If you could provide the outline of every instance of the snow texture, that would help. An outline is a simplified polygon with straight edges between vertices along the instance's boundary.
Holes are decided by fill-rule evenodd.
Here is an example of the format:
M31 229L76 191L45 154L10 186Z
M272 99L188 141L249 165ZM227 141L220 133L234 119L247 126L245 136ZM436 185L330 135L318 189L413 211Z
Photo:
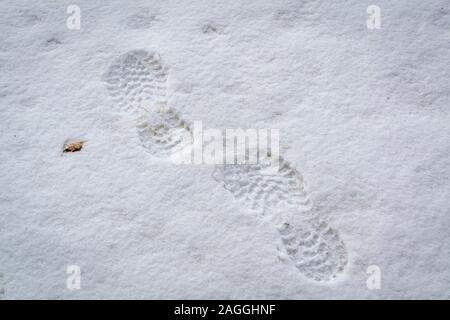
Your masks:
M0 10L0 108L1 116L0 185L0 299L154 298L159 299L305 299L450 298L450 7L447 0L347 1L182 1L4 1ZM264 175L264 165L178 165L169 160L171 151L180 144L179 134L192 132L192 122L202 120L204 128L280 128L281 159L278 171ZM66 25L69 4L81 8L81 30L70 30ZM67 267L73 265L81 268L81 289L67 289ZM381 7L381 30L366 27L368 5ZM367 287L367 267L376 264L381 272L381 289ZM85 141L81 150L63 154L64 143L73 140Z

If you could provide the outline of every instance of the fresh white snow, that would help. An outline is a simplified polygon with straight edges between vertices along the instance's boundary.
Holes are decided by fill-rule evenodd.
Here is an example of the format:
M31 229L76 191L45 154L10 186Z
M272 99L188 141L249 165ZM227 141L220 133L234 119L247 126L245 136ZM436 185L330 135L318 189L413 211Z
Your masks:
M159 299L305 299L450 298L450 6L448 0L387 0L217 1L24 1L3 0L0 4L0 260L0 299L154 298ZM202 121L207 128L280 128L281 153L303 177L312 203L311 212L336 230L345 246L347 263L337 277L329 281L314 281L297 269L291 259L280 251L280 234L277 227L248 208L212 177L215 168L210 165L176 165L149 152L142 144L134 115L118 107L108 88L108 69L135 49L158 54L168 74L165 80L167 103L187 121ZM66 25L68 5L77 5L81 10L81 30L71 30ZM68 265L81 267L81 289L71 291L66 285ZM368 5L381 7L381 29L369 29L366 25ZM370 264L381 268L381 289L371 291L366 284ZM86 140L81 152L61 153L66 139ZM301 213L293 221L302 226Z

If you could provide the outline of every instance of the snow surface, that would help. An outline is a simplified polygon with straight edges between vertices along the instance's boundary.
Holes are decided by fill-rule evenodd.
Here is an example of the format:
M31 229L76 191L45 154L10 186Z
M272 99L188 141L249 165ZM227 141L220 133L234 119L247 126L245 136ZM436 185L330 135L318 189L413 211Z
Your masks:
M125 1L1 1L0 6L0 106L1 117L0 270L5 299L151 298L292 299L450 298L450 6L448 0L346 1ZM152 156L140 143L134 118L114 105L102 77L116 58L138 48L159 53L168 71L167 94L170 105L191 121L201 121L208 128L279 128L284 157L292 161L307 181L314 212L337 230L347 249L348 265L335 281L315 282L302 275L289 260L278 257L279 231L267 221L251 213L211 177L213 167L204 165L175 165ZM77 264L82 269L81 290L66 289L66 267ZM366 28L367 6L373 3L381 7L382 26L379 31ZM74 3L81 8L81 31L66 28L67 6ZM368 265L377 265L381 268L382 288L370 291L366 285ZM87 140L81 152L62 155L62 146L69 137Z

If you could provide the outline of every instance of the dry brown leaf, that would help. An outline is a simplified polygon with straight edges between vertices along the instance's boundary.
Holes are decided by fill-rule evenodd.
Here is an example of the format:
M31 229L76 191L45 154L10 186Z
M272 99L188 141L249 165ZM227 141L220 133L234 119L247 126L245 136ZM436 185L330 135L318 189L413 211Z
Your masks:
M63 151L64 152L77 152L81 150L85 141L79 140L70 140L72 141L68 141L64 144Z

